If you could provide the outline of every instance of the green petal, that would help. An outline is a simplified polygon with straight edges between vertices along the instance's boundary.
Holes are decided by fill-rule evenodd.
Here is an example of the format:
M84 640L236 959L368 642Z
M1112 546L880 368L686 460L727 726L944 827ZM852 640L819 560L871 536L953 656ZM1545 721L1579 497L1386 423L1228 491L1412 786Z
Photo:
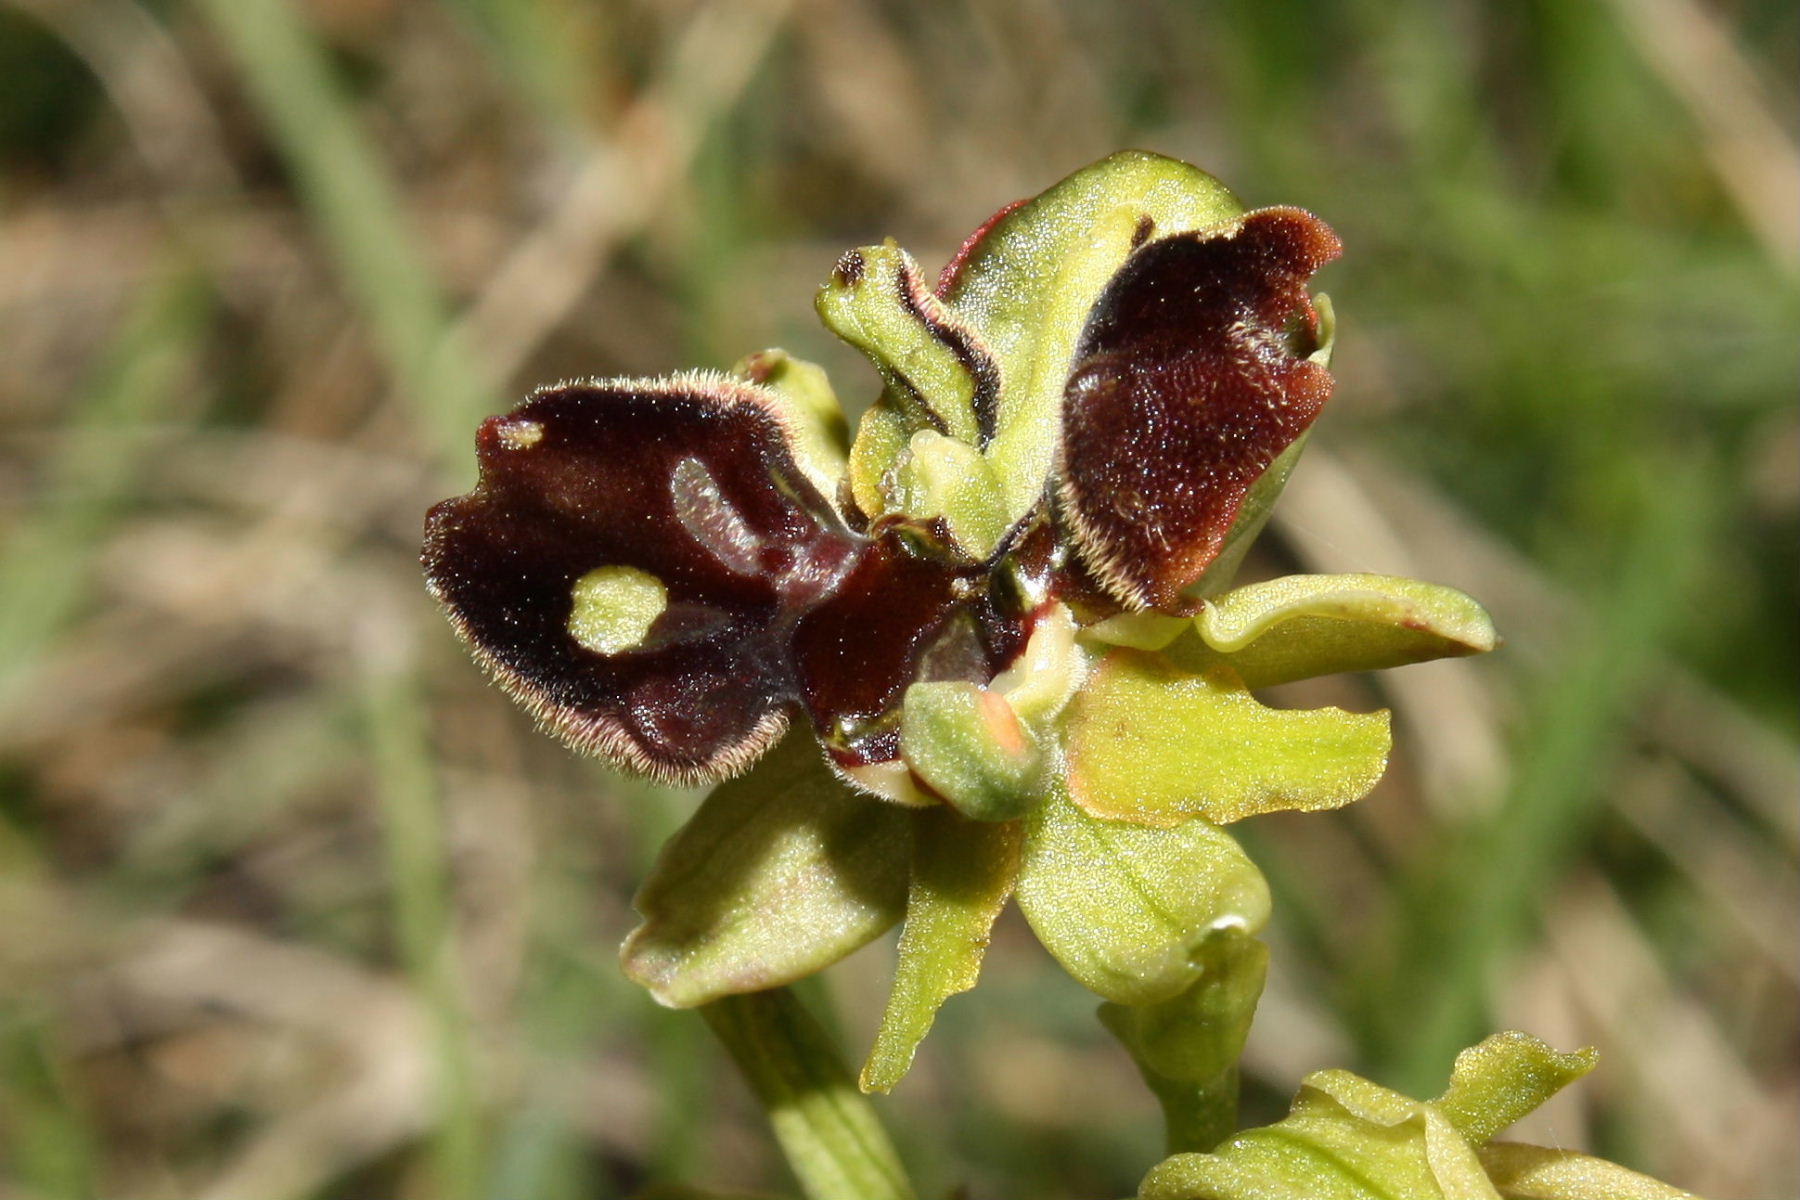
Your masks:
M1070 792L1093 815L1164 825L1196 815L1219 824L1270 811L1330 809L1364 796L1383 774L1390 745L1387 713L1353 714L1334 709L1295 711L1270 709L1256 700L1225 660L1201 651L1183 654L1184 669L1159 656L1126 648L1108 652L1071 708L1068 742Z
M1042 803L1027 821L1025 855L1018 885L1018 905L1049 952L1080 982L1107 999L1123 1004L1149 1004L1171 999L1204 974L1205 944L1216 932L1257 933L1268 920L1269 894L1263 877L1230 835L1198 819L1167 829L1096 818L1075 805L1054 779Z
M1596 1157L1565 1150L1515 1143L1491 1143L1478 1150L1480 1160L1504 1200L1699 1200L1694 1194Z
M1492 650L1498 642L1490 617L1476 601L1455 589L1408 579L1366 574L1285 577L1232 590L1211 600L1194 621L1204 643L1225 655L1248 686L1255 688L1332 673L1381 669L1450 656L1468 655Z
M1537 1038L1518 1031L1504 1031L1457 1055L1448 1089L1436 1103L1463 1136L1476 1145L1486 1141L1537 1108L1558 1091L1595 1068L1599 1055L1591 1048L1562 1054Z
M1449 1088L1439 1101L1420 1102L1343 1070L1318 1071L1306 1078L1288 1116L1274 1125L1243 1131L1209 1153L1175 1155L1152 1170L1139 1190L1142 1200L1680 1200L1688 1194L1596 1158L1527 1146L1480 1144L1494 1132L1527 1113L1594 1065L1592 1051L1563 1054L1524 1034L1503 1032L1459 1056Z
M916 1051L946 998L974 987L993 924L1013 889L1020 866L1021 825L970 821L943 807L918 814L913 873L894 982L877 1038L861 1074L861 1088L867 1092L888 1092L906 1075Z
M1342 1070L1325 1070L1307 1076L1288 1116L1274 1125L1245 1131L1227 1140L1212 1153L1178 1155L1164 1161L1147 1176L1138 1193L1143 1200L1500 1200L1472 1149L1436 1109Z
M863 352L878 369L915 429L937 426L948 435L975 446L985 440L976 405L993 401L981 392L998 386L998 378L990 378L993 363L961 317L929 290L914 259L890 240L885 245L865 247L846 253L816 297L816 308L823 323L841 338Z
M809 731L795 730L748 774L718 787L666 847L634 903L644 919L620 951L626 973L665 1005L689 1008L725 995L765 989L796 980L830 965L892 926L903 911L911 851L911 816L907 811L852 791L829 772Z

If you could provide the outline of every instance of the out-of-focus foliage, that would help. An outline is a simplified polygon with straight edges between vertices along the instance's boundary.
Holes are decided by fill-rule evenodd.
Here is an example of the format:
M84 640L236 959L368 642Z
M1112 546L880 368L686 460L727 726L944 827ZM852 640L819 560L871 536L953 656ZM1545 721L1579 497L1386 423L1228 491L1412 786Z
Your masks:
M1207 166L1249 202L1305 204L1334 225L1348 250L1318 281L1337 303L1339 392L1244 578L1351 569L1439 579L1483 598L1508 641L1498 656L1275 688L1283 703L1395 708L1396 768L1351 811L1235 826L1276 884L1271 984L1246 1057L1246 1120L1274 1121L1305 1072L1336 1064L1416 1095L1441 1082L1456 1049L1503 1025L1602 1050L1602 1067L1510 1136L1594 1151L1719 1198L1792 1194L1797 1071L1796 584L1796 15L1789 4L1648 0L1505 4L1173 4L394 0L0 0L0 1118L0 1196L625 1196L649 1176L779 1190L759 1118L696 1022L657 1009L617 973L614 953L653 847L695 801L609 778L537 735L470 667L423 596L414 554L424 506L470 482L474 421L548 380L725 365L769 344L827 364L846 397L872 398L874 376L814 322L809 299L843 248L893 235L925 259L989 212L1120 146L1140 145ZM928 1191L967 1178L975 1195L1124 1195L1159 1154L1160 1121L1131 1064L1017 923L1002 922L979 991L948 1004L913 1073L886 1103ZM886 950L849 960L829 976L847 1044L868 1045L886 988Z

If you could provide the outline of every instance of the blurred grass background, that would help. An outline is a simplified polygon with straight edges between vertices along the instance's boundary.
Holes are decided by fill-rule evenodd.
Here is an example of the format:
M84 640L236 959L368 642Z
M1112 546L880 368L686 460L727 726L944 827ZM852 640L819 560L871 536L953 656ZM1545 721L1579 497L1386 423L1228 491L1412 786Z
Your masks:
M1270 1119L1307 1069L1339 1063L1428 1094L1459 1046L1502 1024L1603 1050L1603 1068L1522 1131L1534 1140L1594 1149L1716 1197L1793 1197L1800 1172L1800 816L1796 816L1797 354L1796 9L1775 0L896 3L879 0L202 0L0 0L0 1198L622 1198L653 1178L783 1188L761 1121L695 1019L658 1011L615 970L635 881L693 799L624 782L559 750L482 682L424 596L414 555L424 507L471 482L474 422L548 380L721 365L768 344L828 363L846 398L867 401L873 376L813 323L809 297L842 249L889 235L938 262L989 212L1122 145L1200 162L1254 203L1305 204L1334 224L1349 250L1321 279L1342 314L1338 396L1251 570L1383 570L1459 584L1489 603L1510 643L1500 656L1310 685L1297 701L1396 709L1399 753L1380 791L1350 811L1241 828L1278 887L1274 977L1248 1058L1247 1118ZM1125 1195L1158 1153L1159 1120L1083 994L1008 920L976 994L953 1002L888 1113L931 1195L961 1180L979 1197ZM828 979L852 1054L866 1046L887 980L885 944Z

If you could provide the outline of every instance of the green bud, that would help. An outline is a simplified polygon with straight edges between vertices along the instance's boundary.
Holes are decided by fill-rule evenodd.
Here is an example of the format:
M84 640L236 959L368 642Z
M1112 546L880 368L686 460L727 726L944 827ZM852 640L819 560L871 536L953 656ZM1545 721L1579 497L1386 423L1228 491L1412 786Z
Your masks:
M1176 1154L1152 1170L1140 1186L1139 1200L1676 1200L1688 1194L1600 1159L1533 1147L1487 1144L1493 1133L1532 1110L1595 1064L1591 1049L1563 1055L1529 1035L1511 1032L1496 1035L1458 1057L1449 1090L1437 1101L1419 1102L1344 1070L1322 1070L1306 1077L1287 1117L1273 1125L1240 1132L1209 1153Z
M1017 890L1019 906L1042 943L1071 975L1104 998L1128 1005L1155 1004L1179 995L1205 974L1209 940L1227 933L1256 934L1268 920L1270 898L1265 880L1232 837L1203 820L1191 820L1167 829L1098 818L1074 804L1059 781L1053 781L1043 801L1028 819L1024 859Z

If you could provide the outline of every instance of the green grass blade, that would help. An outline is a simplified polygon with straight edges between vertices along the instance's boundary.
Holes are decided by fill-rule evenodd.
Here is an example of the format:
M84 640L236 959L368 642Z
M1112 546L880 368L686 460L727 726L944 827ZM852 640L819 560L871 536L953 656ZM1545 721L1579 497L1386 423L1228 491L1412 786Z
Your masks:
M201 0L201 7L235 56L245 83L293 173L304 206L318 228L351 294L372 325L374 339L413 406L415 415L446 462L465 460L472 429L495 406L489 390L464 348L449 335L448 312L431 267L418 247L390 176L359 123L343 85L334 74L322 45L288 0Z

